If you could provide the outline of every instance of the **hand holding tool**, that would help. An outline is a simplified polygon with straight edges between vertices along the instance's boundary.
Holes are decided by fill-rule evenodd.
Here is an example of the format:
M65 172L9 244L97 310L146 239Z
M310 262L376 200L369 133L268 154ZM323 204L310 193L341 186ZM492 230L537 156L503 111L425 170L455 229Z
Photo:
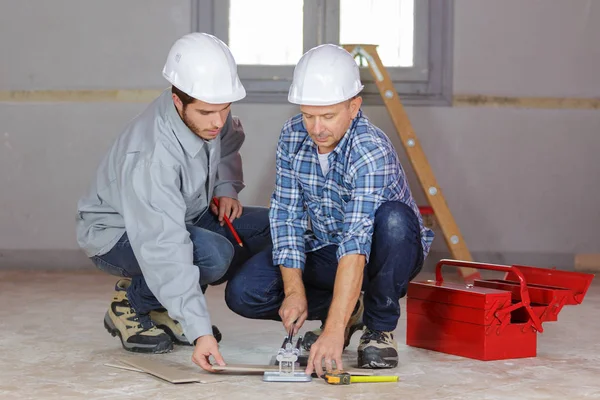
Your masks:
M227 215L224 215L224 218L225 222L233 235L236 241L240 247L243 247L243 244L241 240L233 226ZM219 206L219 201L217 197L213 197L213 202L218 209Z
M348 373L341 371L332 371L325 374L323 378L327 383L335 385L347 385L351 383L360 382L397 382L400 378L397 376L353 376Z

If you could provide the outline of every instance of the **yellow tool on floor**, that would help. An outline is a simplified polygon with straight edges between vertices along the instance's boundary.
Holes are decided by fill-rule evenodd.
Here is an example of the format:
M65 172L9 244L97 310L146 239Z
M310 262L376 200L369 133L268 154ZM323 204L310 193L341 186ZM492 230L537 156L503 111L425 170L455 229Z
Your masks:
M328 372L323 377L327 383L335 385L347 385L351 383L366 382L397 382L400 378L397 376L353 376L346 372L340 371L334 371Z

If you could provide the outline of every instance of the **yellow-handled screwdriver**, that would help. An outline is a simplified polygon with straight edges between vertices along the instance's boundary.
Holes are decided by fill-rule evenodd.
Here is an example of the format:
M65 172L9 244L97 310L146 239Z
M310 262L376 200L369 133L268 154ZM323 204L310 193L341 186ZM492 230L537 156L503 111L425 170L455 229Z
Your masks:
M327 372L324 376L325 381L330 384L339 385L347 385L351 383L366 382L396 382L399 380L399 376L353 376L346 372L340 371L334 371L332 372Z

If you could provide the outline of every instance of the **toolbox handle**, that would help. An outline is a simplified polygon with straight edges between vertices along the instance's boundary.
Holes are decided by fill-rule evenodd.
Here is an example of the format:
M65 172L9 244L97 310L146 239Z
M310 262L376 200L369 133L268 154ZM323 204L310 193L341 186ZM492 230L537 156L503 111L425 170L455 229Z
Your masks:
M512 273L519 279L520 289L521 301L511 306L501 310L503 314L507 314L521 306L525 308L530 318L533 325L538 332L543 332L542 324L539 318L534 312L530 305L530 297L525 279L521 271L514 266L510 266L495 264L483 263L468 261L445 259L441 259L436 266L436 284L440 284L443 283L443 278L441 270L443 265L489 270Z

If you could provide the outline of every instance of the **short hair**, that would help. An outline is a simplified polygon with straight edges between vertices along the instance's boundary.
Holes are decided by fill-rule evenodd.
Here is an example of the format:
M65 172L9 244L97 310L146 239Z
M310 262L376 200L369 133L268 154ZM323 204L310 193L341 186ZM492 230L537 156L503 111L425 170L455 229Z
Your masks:
M172 86L171 92L177 95L181 101L184 107L196 101L196 99L190 96L176 87Z

